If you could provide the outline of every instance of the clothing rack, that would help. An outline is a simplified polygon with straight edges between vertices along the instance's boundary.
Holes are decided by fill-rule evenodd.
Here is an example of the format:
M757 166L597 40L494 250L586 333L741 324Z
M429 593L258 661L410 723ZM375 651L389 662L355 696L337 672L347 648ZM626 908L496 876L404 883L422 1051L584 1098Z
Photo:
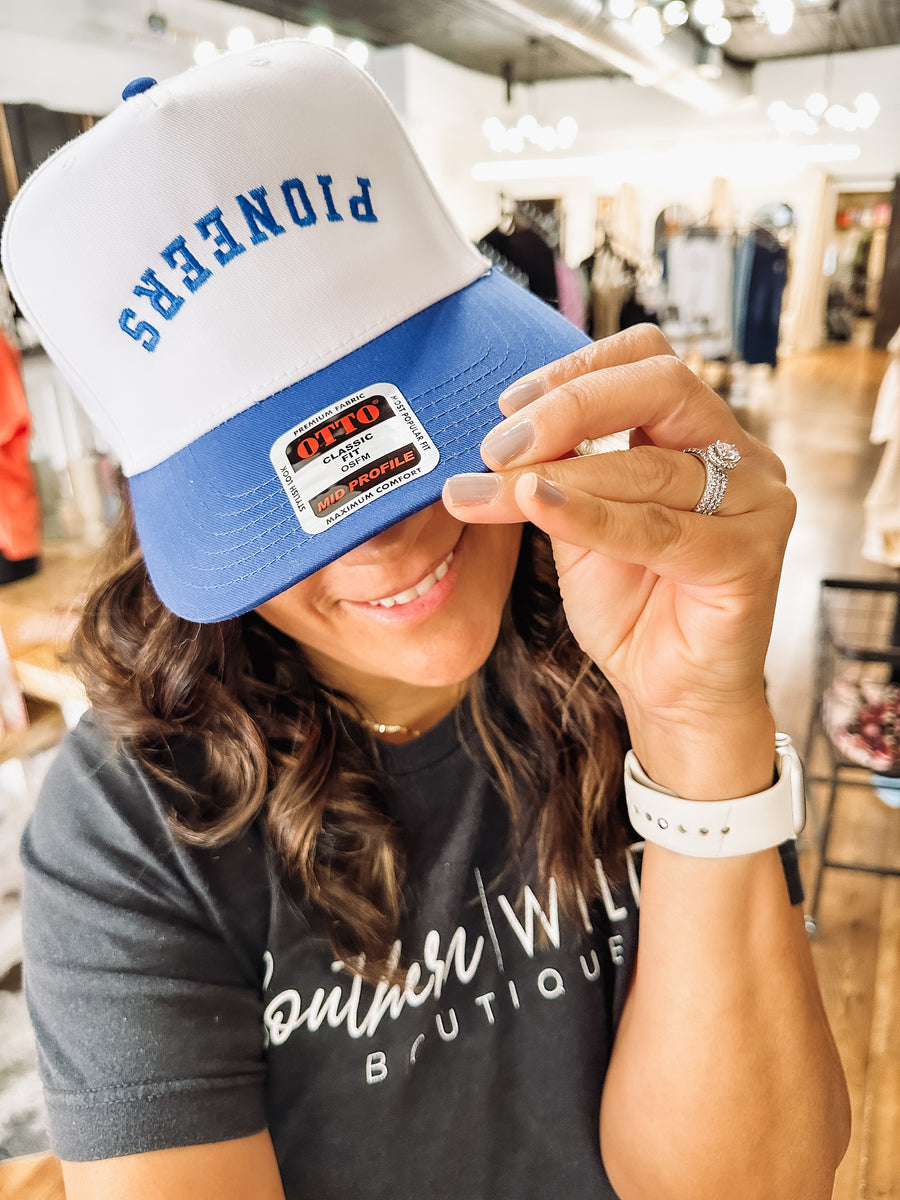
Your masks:
M559 277L565 264L558 263L559 221L557 215L542 212L538 206L525 200L513 199L500 192L500 214L498 225L483 236L478 243L479 248L502 269L506 270L505 263L525 275L525 283L529 290L551 305L559 308Z
M620 264L630 283L634 283L640 273L640 266L629 258L620 250L616 246L606 226L601 226L602 232L602 239L596 241L594 251L580 264L591 273L597 258L606 257L612 259Z
M488 242L483 239L476 243L476 249L485 257L499 270L513 281L524 287L528 288L529 280L527 274L512 263L498 250Z
M499 197L501 210L500 228L514 227L518 224L523 224L538 233L555 253L560 249L560 223L558 214L545 212L530 201L511 198L501 192Z

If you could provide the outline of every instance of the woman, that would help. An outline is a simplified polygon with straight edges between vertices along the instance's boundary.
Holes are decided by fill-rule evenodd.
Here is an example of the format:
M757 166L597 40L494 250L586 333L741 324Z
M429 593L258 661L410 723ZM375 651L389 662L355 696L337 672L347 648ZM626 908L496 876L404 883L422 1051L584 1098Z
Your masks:
M645 326L586 348L570 326L472 259L371 84L330 51L281 43L145 91L27 184L4 233L6 264L23 306L113 437L124 465L139 542L126 507L107 571L87 605L75 649L95 710L62 749L25 839L27 977L54 1136L70 1196L256 1197L421 1195L483 1197L826 1197L847 1139L847 1097L796 904L796 862L775 848L791 831L789 775L763 695L763 663L793 503L778 462ZM146 228L166 267L118 267ZM631 428L627 453L576 456L571 448ZM82 223L52 241L61 192ZM131 214L152 177L156 204L136 232ZM323 117L290 141L304 97ZM78 270L107 253L110 282ZM124 276L137 300L120 309ZM402 236L416 251L397 261Z

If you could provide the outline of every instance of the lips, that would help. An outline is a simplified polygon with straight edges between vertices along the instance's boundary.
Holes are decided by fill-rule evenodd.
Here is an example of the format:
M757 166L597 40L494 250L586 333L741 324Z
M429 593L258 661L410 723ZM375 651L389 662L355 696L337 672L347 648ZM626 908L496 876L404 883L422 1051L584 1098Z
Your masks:
M396 594L369 601L371 607L389 608L406 605L426 594L446 575L454 556L455 551L451 550L448 554L437 566L414 585Z

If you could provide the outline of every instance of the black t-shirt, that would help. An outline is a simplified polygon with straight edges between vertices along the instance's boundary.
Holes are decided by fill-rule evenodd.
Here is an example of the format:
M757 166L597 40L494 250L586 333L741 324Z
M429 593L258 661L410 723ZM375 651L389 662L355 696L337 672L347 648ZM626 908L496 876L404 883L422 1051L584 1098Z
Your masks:
M624 1001L636 951L639 850L633 850L625 886L610 888L600 870L603 899L584 913L584 928L567 926L550 898L540 907L526 880L497 880L506 860L506 811L465 743L475 737L469 724L452 715L413 743L384 748L386 809L404 829L409 850L409 919L402 928L402 960L414 963L405 987L365 984L342 968L281 889L266 843L257 825L222 849L192 849L174 835L165 815L174 798L123 754L112 756L103 733L89 717L65 740L22 842L27 881L25 894L26 992L37 1036L55 1152L68 1160L94 1159L244 1136L269 1127L288 1200L331 1197L517 1200L558 1195L613 1198L598 1149L598 1107L615 1026Z

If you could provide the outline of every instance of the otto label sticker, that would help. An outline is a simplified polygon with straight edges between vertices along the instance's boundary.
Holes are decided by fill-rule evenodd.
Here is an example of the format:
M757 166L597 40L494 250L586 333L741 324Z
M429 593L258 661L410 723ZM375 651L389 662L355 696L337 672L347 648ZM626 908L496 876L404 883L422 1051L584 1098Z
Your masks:
M433 470L439 461L440 453L395 385L384 383L370 386L343 399L282 435L271 448L270 458L303 529L310 534L318 534L385 493Z

